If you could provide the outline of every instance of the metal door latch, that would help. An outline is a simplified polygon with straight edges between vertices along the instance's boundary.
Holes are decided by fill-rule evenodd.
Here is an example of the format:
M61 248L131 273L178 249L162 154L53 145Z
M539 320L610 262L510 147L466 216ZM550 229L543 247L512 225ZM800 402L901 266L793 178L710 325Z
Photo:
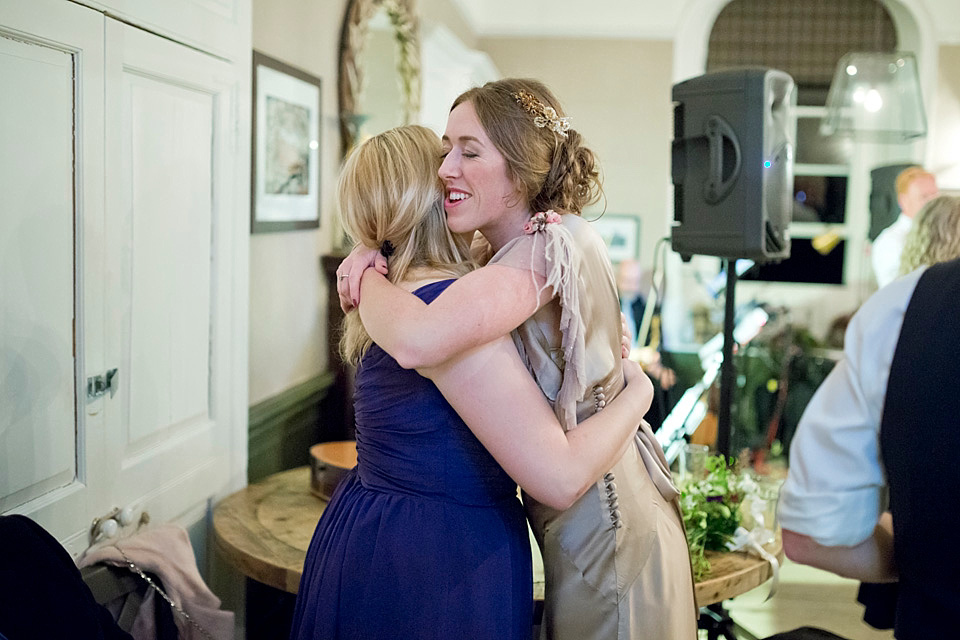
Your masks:
M116 389L116 383L115 379L118 372L117 368L109 369L104 375L98 375L87 378L87 400L92 401L104 395L109 391L110 397L114 396Z

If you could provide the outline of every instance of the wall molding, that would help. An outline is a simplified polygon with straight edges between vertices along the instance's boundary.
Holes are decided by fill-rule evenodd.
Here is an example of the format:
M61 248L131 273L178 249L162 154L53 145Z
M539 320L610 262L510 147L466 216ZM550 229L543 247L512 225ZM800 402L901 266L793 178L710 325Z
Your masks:
M321 441L324 422L321 405L333 386L334 378L333 372L325 372L249 407L248 422L248 483L256 482L271 474L308 463L310 446Z

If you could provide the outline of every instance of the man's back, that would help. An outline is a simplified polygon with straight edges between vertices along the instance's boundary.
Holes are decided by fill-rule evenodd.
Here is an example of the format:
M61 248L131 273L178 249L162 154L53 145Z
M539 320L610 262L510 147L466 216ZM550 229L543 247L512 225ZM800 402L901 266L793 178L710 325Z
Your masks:
M896 636L901 639L947 637L955 632L956 614L960 613L960 588L956 579L960 572L960 558L943 548L956 537L956 512L960 505L960 466L957 455L960 450L960 280L960 259L930 267L918 281L905 315L890 372L880 429L880 448L890 490L890 510L893 515L895 561L901 578L895 621Z

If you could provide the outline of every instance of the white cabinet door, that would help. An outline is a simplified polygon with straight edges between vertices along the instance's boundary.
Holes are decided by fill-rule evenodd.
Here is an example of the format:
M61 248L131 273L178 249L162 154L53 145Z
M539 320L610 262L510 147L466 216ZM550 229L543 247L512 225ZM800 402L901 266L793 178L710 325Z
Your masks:
M44 0L0 3L0 300L0 512L27 513L61 540L85 541L88 514L101 508L100 497L89 487L99 484L103 469L95 463L103 451L102 401L86 401L85 378L102 370L102 253L95 239L103 233L103 15L74 4Z
M209 497L212 489L225 486L229 474L232 436L230 399L233 365L231 326L232 249L237 226L235 202L237 155L236 117L238 90L235 72L228 63L108 18L106 22L106 312L105 362L119 370L118 392L105 406L107 464L111 465L109 492L118 505L135 505L148 510L156 521L174 520Z
M127 23L139 25L150 31L231 60L236 55L239 43L248 43L250 35L249 18L250 5L248 0L72 0L104 12L107 16L116 17Z

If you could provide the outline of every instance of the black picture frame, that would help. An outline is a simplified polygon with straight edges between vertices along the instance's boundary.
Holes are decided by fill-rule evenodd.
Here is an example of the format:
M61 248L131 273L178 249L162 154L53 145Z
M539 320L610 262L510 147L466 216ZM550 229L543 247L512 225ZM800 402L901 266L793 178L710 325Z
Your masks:
M321 155L322 92L321 79L306 72L254 50L252 72L251 217L251 233L274 232L320 228L321 195L320 165Z

